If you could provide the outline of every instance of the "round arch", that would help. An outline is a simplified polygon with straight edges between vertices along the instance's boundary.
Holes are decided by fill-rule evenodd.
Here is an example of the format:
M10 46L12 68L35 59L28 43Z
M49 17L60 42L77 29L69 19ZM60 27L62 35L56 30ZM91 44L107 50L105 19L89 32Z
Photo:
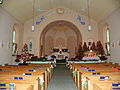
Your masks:
M13 51L12 51L14 55L16 52L19 48L18 49L19 37L19 24L15 23L16 24L13 24L12 36L12 40L13 46L12 47ZM13 35L13 33L14 33L14 34ZM14 41L13 42L13 40L14 40Z
M80 42L82 42L82 36L80 31L77 27L77 26L70 22L65 20L58 20L54 21L46 25L44 29L42 31L40 35L40 51L39 49L40 53L40 56L43 56L45 51L44 47L45 48L44 44L45 46L45 35L49 29L55 25L58 25L56 24L61 23L68 26L69 27L74 31L77 37L77 47L75 48L78 48Z

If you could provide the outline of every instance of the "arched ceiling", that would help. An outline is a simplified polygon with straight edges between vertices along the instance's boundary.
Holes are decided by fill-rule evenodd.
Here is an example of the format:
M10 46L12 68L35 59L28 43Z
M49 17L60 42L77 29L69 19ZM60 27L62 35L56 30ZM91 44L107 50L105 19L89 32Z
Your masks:
M20 21L24 23L26 21L31 18L32 18L33 14L33 0L4 0L4 2L2 6L6 11L7 11L13 16ZM42 12L37 12L37 9L45 10L49 10L53 8L55 8L59 6L63 6L74 10L83 14L84 15L88 14L87 13L87 6L86 1L88 0L35 0L36 2L36 8L35 10L37 14L44 13ZM120 7L120 0L89 0L90 2L90 16L98 22L99 22L110 15L113 12Z

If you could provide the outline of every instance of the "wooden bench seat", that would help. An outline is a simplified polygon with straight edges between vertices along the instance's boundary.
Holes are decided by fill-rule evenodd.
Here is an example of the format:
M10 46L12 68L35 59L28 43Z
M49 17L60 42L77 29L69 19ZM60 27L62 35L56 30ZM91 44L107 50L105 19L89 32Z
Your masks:
M22 85L23 87L23 89L21 89L22 90L45 90L45 88L47 88L49 81L51 77L51 71L52 73L51 65L49 64L44 64L46 65L40 64L36 64L38 65L33 64L35 65L30 65L26 66L22 65L17 66L13 65L0 66L0 69L4 69L0 71L0 83L4 83L8 84L11 83L15 83L16 86L15 87L16 89L15 90L20 90L20 89L18 89L18 87L21 88L18 86ZM42 75L44 80L45 81L43 86L40 85L40 79ZM21 77L19 78L23 77L24 79L22 80L18 80L14 78L16 77ZM26 73L30 73L32 75L23 75ZM30 70L35 70L35 72L29 71ZM7 85L6 88L9 88ZM24 87L24 85L25 85L27 86Z
M92 86L94 85L89 82L94 81L100 81L100 76L108 76L111 78L108 80L113 81L113 80L116 81L120 80L120 72L119 67L120 67L119 65L115 65L110 63L111 64L107 63L83 63L79 64L71 64L70 67L70 71L73 78L75 82L77 87L81 89L79 90L94 90L89 88L89 87L85 89L84 87L85 77L87 80L87 84L90 84L87 86Z

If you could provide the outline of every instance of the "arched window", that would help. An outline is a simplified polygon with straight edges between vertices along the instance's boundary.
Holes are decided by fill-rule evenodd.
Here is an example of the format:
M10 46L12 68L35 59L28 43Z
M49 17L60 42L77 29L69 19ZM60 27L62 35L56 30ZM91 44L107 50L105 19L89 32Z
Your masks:
M16 39L16 32L15 27L13 27L12 38L12 54L15 55L17 50L17 46Z
M110 53L110 33L108 25L107 24L105 29L106 33L106 53L109 57Z

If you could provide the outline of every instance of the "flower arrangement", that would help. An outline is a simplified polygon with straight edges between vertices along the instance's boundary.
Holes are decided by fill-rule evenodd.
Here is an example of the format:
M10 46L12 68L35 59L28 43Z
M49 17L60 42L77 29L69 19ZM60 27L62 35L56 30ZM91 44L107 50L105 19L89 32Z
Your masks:
M29 54L28 50L28 46L29 45L25 44L22 49L22 54L21 55L17 55L15 61L16 62L22 62L28 60L30 55Z
M22 58L21 55L17 55L15 61L16 62L20 62Z
M85 41L82 46L82 43L80 43L78 50L77 56L82 57L84 56L86 52L90 52L91 49L93 51L97 54L95 55L99 55L104 56L105 54L105 52L102 44L101 41L99 41L95 42L97 43L93 42L94 43L88 42L88 45Z

